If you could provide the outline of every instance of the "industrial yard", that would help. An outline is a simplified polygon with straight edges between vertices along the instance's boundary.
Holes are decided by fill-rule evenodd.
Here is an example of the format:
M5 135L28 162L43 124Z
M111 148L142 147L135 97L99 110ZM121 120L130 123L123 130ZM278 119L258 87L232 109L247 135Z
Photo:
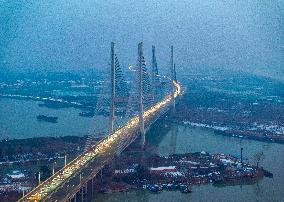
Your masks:
M159 192L163 190L179 190L183 193L190 193L192 190L194 185L198 185L212 183L216 185L220 184L253 183L262 178L266 172L262 168L243 163L241 159L225 154L210 154L203 151L199 152L182 154L175 154L167 157L157 156L142 157L130 155L124 155L116 159L112 164L102 171L102 174L97 177L95 182L95 191L104 193L108 193L133 189L147 189L151 192Z

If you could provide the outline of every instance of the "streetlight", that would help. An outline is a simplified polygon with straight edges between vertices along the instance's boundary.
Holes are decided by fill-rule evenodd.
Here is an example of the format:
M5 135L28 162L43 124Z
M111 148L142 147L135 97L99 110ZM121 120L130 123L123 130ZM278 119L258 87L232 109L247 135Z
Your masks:
M67 154L65 154L64 157L64 166L68 165L67 164Z
M55 166L56 162L54 161L52 165L52 175L56 174L55 173Z
M38 184L40 184L41 180L41 174L39 170L38 177Z

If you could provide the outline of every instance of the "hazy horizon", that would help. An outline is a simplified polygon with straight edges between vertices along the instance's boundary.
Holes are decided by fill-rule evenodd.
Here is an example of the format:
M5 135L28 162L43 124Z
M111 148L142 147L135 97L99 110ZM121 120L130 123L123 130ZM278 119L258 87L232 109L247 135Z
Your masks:
M239 1L224 1L212 0L208 2L190 1L133 1L129 0L119 1L66 1L56 2L48 0L30 1L21 1L13 2L1 0L0 5L0 67L16 70L38 69L45 71L64 71L80 69L101 69L106 68L109 62L109 50L111 41L116 42L116 48L121 64L125 67L136 64L137 43L143 40L146 61L150 62L151 44L156 45L159 68L165 68L169 62L169 45L174 45L175 51L177 71L182 73L191 70L198 72L200 68L221 68L229 70L238 70L268 77L284 80L284 42L283 38L284 28L284 3L279 0L271 2Z

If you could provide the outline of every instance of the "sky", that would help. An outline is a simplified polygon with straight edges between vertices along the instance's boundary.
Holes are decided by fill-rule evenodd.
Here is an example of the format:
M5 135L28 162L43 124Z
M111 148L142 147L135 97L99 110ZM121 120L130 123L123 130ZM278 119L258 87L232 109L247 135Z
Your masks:
M161 69L169 68L170 45L174 45L176 66L179 73L196 72L203 68L214 71L214 68L221 68L231 70L238 70L284 80L284 0L270 0L210 0L206 1L194 0L146 0L142 1L136 0L55 0L20 0L16 1L0 0L0 68L5 68L19 70L31 69L49 71L63 71L92 68L101 69L108 68L110 56L110 42L114 41L116 45L116 52L122 65L125 69L130 65L135 65L137 57L137 46L140 41L144 41L144 54L149 65L151 58L151 44L156 46L158 64Z

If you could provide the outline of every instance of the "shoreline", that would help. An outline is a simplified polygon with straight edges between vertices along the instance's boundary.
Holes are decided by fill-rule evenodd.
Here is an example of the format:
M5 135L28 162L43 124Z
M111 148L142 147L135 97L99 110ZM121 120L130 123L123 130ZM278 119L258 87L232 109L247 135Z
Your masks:
M273 132L268 132L249 130L237 130L231 129L225 126L224 127L212 126L200 123L195 123L188 121L179 121L178 123L182 125L188 125L192 127L203 128L209 129L214 131L214 134L219 135L221 135L227 137L232 137L241 139L245 139L257 141L272 143L284 144L284 133L283 135L277 134L271 133Z
M114 188L110 190L106 190L102 192L108 194L106 193L120 192L124 192L134 190L139 190L143 189L143 186L136 186L136 187L132 185L132 186L128 187L130 186L123 187L119 189L118 188ZM207 180L199 181L201 182L192 183L194 189L194 186L199 185L210 184L211 182ZM59 137L55 138L51 137L39 137L35 139L41 140L39 139L44 139L48 140L50 138L56 141L58 141L54 139L61 139L65 137ZM242 180L237 182L238 183L245 184L252 181L250 179L247 181ZM84 137L69 136L70 139L82 138ZM221 184L221 186L230 186L230 183L226 183L228 184ZM13 143L21 142L21 141L17 140L11 140L16 142ZM215 186L220 186L220 184L212 184ZM29 140L31 139L33 138L29 138ZM149 185L151 185L150 182ZM46 163L48 162L43 162ZM177 188L176 190L178 190ZM100 193L102 193L101 191ZM162 183L161 184L162 186Z
M189 125L193 127L196 127L212 129L216 135L222 135L228 137L233 137L252 140L265 142L272 143L284 144L284 134L281 134L269 131L260 130L238 129L233 129L228 126L213 126L201 123L184 120L180 120L176 122L183 125ZM49 97L28 96L7 94L0 94L0 98L3 97L3 98L19 100L30 100L44 102L38 106L42 107L46 107L50 109L67 108L71 107L72 108L78 109L82 111L78 116L87 117L89 116L83 116L80 114L90 113L89 109L93 109L93 106L88 106L81 103L65 101L61 99L56 99ZM83 110L89 110L86 112ZM59 137L65 137L64 135ZM57 104L60 105L61 106L57 106ZM52 105L49 103L53 103ZM5 138L1 139L4 140ZM78 136L73 136L76 137ZM16 139L18 138L13 138Z
M227 137L233 137L242 139L246 139L251 140L264 142L271 143L284 144L284 135L281 136L283 136L282 139L272 138L266 136L262 136L260 137L256 135L247 135L245 131L238 131L240 132L233 131L227 130L229 131L214 130L214 134L219 135L221 135Z
M134 190L147 190L154 193L158 193L162 191L180 191L183 193L190 193L194 187L207 184L211 184L214 186L226 186L251 184L255 184L264 177L268 177L265 172L270 173L262 168L243 163L242 164L239 158L226 154L210 154L206 152L193 152L195 153L176 154L166 157L158 156L142 157L133 156L126 154L116 159L112 168L105 169L103 172L106 177L102 179L97 177L95 181L95 191L99 193L110 194L108 193L122 192Z
M0 141L0 164L6 164L27 162L31 162L36 161L40 159L48 160L49 159L56 158L60 156L64 156L64 154L74 154L82 150L82 144L84 147L87 137L87 136L80 137L78 136L64 136L62 137L38 137L22 139L4 139Z

